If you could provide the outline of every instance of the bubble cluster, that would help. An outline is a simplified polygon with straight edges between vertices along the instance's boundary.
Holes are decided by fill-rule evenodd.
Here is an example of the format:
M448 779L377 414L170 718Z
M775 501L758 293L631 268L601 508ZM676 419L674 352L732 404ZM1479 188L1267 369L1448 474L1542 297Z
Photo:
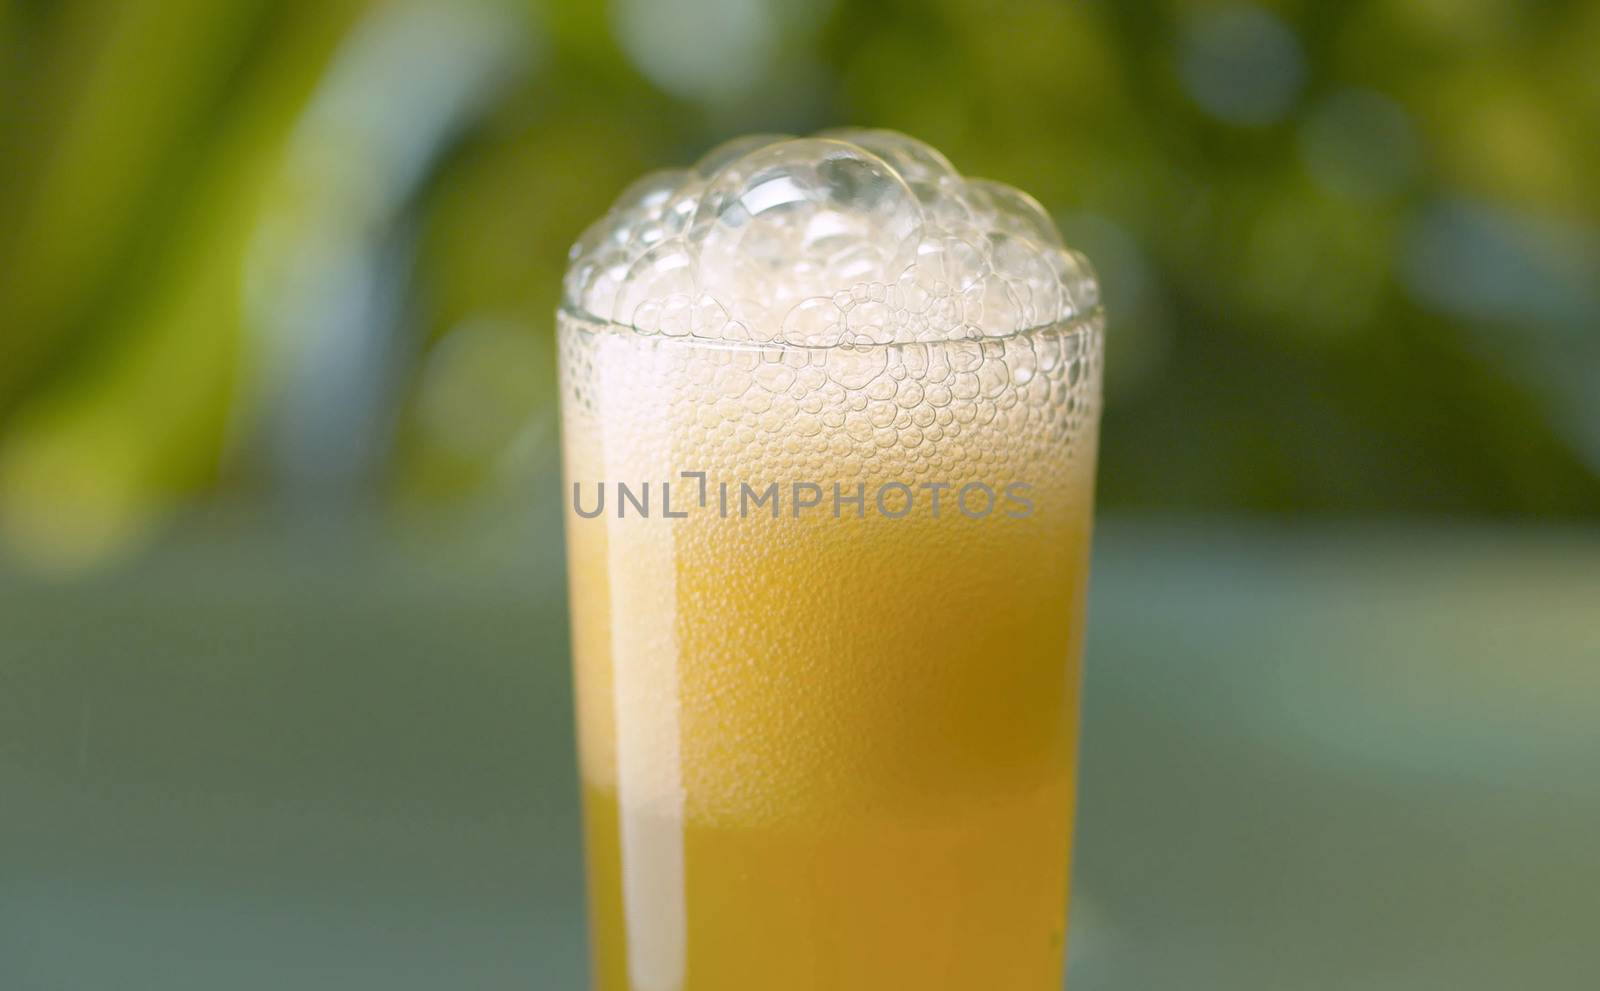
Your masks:
M1092 438L1100 401L1102 319L1098 314L1076 324L1056 324L1000 339L897 343L882 347L796 348L679 347L668 337L598 332L569 314L560 318L562 400L574 451L597 446L604 423L609 472L651 477L644 465L654 459L675 459L721 478L900 480L1025 478L1042 485L1082 473L1078 455Z
M629 328L641 334L739 344L780 344L790 347L865 350L877 345L999 339L1088 316L1098 308L1098 285L1084 256L1064 246L1049 216L1032 197L1001 183L964 178L934 148L894 131L846 128L804 138L765 134L741 138L712 150L694 168L653 173L627 188L610 211L573 245L565 289L565 307L580 316ZM878 359L864 359L863 385Z

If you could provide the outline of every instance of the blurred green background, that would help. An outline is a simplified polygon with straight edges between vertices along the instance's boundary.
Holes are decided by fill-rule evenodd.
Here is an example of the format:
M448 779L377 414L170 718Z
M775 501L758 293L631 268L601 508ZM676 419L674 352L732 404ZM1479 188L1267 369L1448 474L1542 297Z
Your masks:
M858 124L899 128L937 145L962 169L1032 191L1101 269L1110 323L1073 958L1073 988L1591 988L1600 960L1600 467L1600 4L1583 0L1285 0L1281 2L614 0L604 3L317 0L0 0L0 989L581 987L582 930L556 478L552 317L568 245L630 179L742 133Z

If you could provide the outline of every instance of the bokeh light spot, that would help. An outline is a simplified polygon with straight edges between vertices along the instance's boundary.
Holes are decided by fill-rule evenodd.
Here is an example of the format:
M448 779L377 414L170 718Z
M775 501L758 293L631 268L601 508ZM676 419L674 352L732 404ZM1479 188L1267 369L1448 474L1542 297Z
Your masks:
M1290 112L1302 88L1306 71L1304 55L1298 39L1285 23L1267 10L1251 6L1226 7L1198 15L1188 26L1183 38L1180 60L1181 77L1189 94L1202 109L1223 122L1243 126L1261 126L1279 121Z
M470 320L449 334L431 349L424 366L418 405L419 422L427 440L471 462L493 460L511 442L540 406L548 373L548 343L519 321L481 317Z
M762 77L774 58L780 38L773 11L765 0L621 0L612 7L617 38L639 70L659 87L681 97L713 103L729 103Z
M1323 101L1306 120L1300 131L1300 150L1308 173L1321 188L1334 194L1358 200L1376 200L1400 193L1417 176L1419 158L1418 140L1410 118L1402 107L1379 93L1363 90L1344 90Z

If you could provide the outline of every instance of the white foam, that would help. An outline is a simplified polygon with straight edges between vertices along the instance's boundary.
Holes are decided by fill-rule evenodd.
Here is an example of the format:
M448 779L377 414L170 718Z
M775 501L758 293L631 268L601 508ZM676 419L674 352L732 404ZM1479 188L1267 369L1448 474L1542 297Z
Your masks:
M933 147L891 130L846 129L804 138L766 134L741 138L712 150L692 169L656 172L632 184L572 248L564 305L578 316L627 327L641 334L823 348L1002 338L1087 317L1099 307L1098 285L1086 258L1065 246L1048 215L1030 196L1004 184L962 177Z

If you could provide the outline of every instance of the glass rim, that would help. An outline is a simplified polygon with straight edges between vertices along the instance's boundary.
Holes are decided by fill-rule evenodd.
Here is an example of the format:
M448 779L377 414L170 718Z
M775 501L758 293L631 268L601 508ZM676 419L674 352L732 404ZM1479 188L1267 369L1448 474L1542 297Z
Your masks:
M1097 331L1106 311L1102 304L1053 322L1033 325L1001 335L986 335L903 341L842 341L829 344L801 344L781 339L766 341L739 341L642 331L633 325L599 317L579 309L564 300L557 307L557 316L593 329L594 334L610 331L627 334L642 341L649 341L702 350L738 352L799 352L804 353L852 352L901 349L916 346L944 349L964 345L982 345L989 342L1002 343L1034 337L1059 329L1062 337L1085 338Z

